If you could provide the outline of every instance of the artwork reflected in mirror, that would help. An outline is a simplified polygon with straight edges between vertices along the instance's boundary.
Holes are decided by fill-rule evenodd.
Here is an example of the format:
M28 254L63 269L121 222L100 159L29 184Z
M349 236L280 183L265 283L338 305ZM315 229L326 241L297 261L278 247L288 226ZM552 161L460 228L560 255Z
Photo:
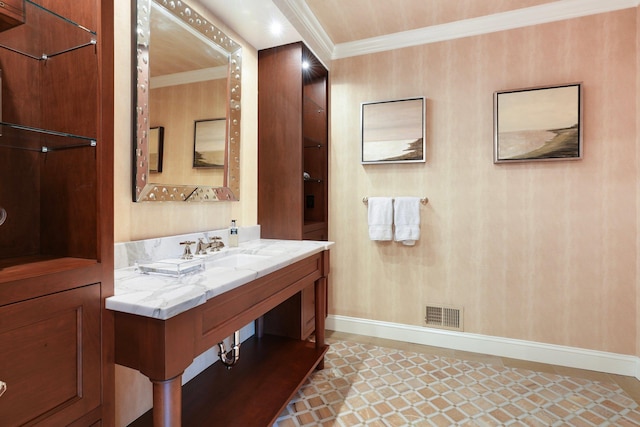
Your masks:
M153 173L161 173L162 171L163 156L164 132L164 127L158 126L150 129L149 136L149 171Z
M206 201L239 200L239 180L241 68L241 47L183 1L169 4L154 0L137 0L136 53L136 133L134 201ZM155 156L154 127L163 127L162 148ZM219 118L214 121L201 119L210 117Z
M225 150L226 120L223 118L221 119L200 120L195 121L194 132L194 149L193 168L224 168Z

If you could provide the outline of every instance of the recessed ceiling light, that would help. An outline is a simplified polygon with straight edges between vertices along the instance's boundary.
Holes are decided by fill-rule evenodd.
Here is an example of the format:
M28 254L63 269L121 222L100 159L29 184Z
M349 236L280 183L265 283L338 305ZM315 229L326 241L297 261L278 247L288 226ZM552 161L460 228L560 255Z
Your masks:
M282 24L281 24L278 22L273 22L270 26L270 31L272 35L278 36L282 34L283 30Z

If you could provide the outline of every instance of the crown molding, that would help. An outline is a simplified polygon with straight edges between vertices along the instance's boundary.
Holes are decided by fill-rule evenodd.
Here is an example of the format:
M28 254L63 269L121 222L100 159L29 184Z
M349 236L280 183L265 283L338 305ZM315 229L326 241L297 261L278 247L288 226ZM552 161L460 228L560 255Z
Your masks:
M273 2L298 32L309 48L327 68L329 68L334 49L334 45L322 26L304 0L273 0Z
M337 59L386 51L401 48L485 34L552 22L636 7L640 4L639 0L561 0L545 4L491 15L474 18L371 38L333 45L331 59ZM291 3L304 3L303 0L279 0Z

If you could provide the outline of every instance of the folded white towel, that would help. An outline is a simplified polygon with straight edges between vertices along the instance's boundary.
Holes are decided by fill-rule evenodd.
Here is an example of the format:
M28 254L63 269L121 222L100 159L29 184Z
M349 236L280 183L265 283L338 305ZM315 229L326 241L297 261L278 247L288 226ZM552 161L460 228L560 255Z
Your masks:
M393 232L392 233L393 217L393 199L386 197L370 197L368 200L368 216L369 236L371 240L378 241L388 241L392 240Z
M396 197L394 203L395 241L402 242L404 245L413 246L420 237L420 198L416 197Z

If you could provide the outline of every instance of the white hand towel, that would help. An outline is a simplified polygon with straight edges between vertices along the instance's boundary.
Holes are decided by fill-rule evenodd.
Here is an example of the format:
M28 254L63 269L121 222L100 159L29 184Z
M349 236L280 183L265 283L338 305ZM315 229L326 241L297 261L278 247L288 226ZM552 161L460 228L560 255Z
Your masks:
M416 197L396 197L394 203L395 241L402 242L404 245L413 246L420 237L420 198Z
M368 199L368 216L369 236L371 240L378 241L388 241L392 240L393 232L392 233L393 217L393 199L386 197L372 197Z

